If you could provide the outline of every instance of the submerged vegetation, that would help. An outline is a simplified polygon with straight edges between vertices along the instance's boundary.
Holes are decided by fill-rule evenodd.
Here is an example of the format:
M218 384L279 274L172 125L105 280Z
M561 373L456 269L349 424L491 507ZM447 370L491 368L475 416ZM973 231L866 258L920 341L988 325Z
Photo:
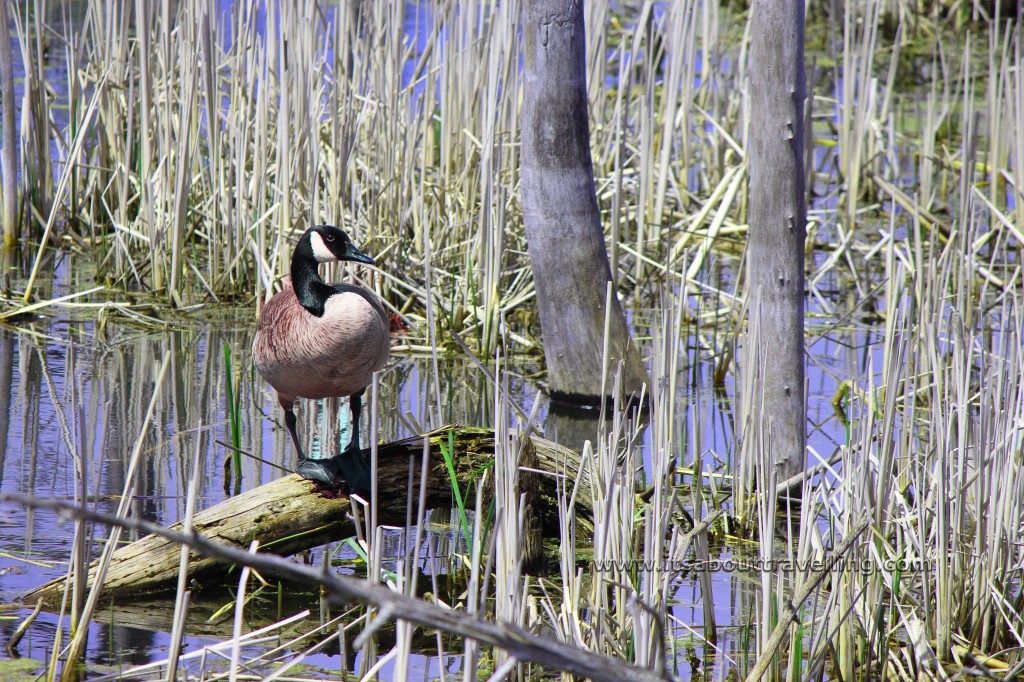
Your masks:
M291 239L313 223L341 224L380 264L372 284L408 330L403 349L431 354L427 428L441 426L447 411L437 362L453 331L486 366L497 457L481 478L492 481L503 504L481 509L477 490L460 491L455 534L464 541L449 606L549 634L566 643L653 670L719 676L765 671L776 679L941 679L961 673L1009 680L1024 669L1024 461L1024 373L1021 162L1024 157L1024 78L1020 26L991 15L987 3L960 3L948 16L902 0L849 0L810 11L808 89L808 359L836 397L837 416L808 430L842 433L833 452L810 451L801 505L781 506L771 468L771 425L757 423L759 393L732 359L745 330L741 258L746 227L748 11L739 2L587 3L592 152L616 286L651 365L650 412L641 423L617 406L591 428L579 470L559 472L561 526L550 574L532 578L521 571L516 430L532 430L539 414L520 409L508 386L507 356L540 346L518 199L521 44L517 2L240 3L89 1L40 14L41 2L18 3L14 22L24 76L20 89L22 226L34 236L29 277L2 317L26 310L47 251L61 248L96 254L97 280L108 292L142 292L181 315L208 304L255 306L287 271ZM363 674L387 664L404 680L413 646L440 660L461 655L461 673L534 674L524 662L468 640L423 639L404 621L387 653L369 636L359 639ZM716 611L711 558L749 570L749 588L734 596L744 619L724 646ZM233 451L245 450L240 383L252 382L246 357L224 371ZM732 494L733 462L744 449L758 453L764 490L750 497ZM358 540L369 576L381 576L381 536L370 507L359 519ZM726 395L731 438L720 452L708 443L700 413ZM417 562L407 558L386 581L408 595L423 594ZM593 495L594 533L584 536L575 522L572 495ZM701 612L678 609L683 582L699 585ZM823 338L856 349L838 361L818 356ZM237 671L242 615L229 654ZM374 612L354 624L373 633ZM324 629L354 628L325 617ZM445 604L434 574L431 598ZM421 508L413 548L423 542Z

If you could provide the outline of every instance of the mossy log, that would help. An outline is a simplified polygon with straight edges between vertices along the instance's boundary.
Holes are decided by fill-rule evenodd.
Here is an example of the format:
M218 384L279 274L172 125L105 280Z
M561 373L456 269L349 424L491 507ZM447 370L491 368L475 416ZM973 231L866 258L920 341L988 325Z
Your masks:
M194 515L193 532L216 542L246 549L257 540L261 551L287 556L353 535L348 497L331 497L315 490L311 482L291 474L231 498ZM426 490L426 509L454 506L451 481L440 450L452 440L457 481L462 491L475 490L475 482L494 456L494 433L488 429L445 427L425 435L431 442ZM151 534L115 551L103 584L103 595L112 598L163 591L175 587L180 565L180 546ZM382 445L378 449L378 470L377 519L380 524L405 526L409 501L407 492L410 470L413 474L411 510L417 510L424 435ZM555 477L521 470L520 489L526 493L528 510L523 539L524 566L536 568L542 561L542 536L545 529L557 534L557 507L554 502ZM565 474L586 487L577 496L578 516L585 524L589 519L590 481L587 471L581 471L579 454L536 436L523 439L519 464L523 468ZM56 579L32 590L23 597L28 604L41 599L50 605L60 599L65 587L65 578ZM187 576L198 581L220 565L217 559L192 553ZM93 583L97 562L92 562L88 582ZM184 523L180 521L170 527L181 532ZM493 476L489 476L488 491L493 492Z

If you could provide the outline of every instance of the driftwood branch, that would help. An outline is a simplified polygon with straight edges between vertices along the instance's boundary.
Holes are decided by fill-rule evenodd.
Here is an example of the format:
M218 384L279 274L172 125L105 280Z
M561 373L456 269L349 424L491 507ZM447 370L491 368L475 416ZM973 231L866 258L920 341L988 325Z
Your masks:
M349 498L328 496L316 491L311 482L291 474L231 498L194 515L193 528L197 534L213 542L245 550L255 540L263 551L280 555L290 555L353 535ZM475 478L494 458L493 430L446 427L427 434L382 445L378 449L378 522L384 525L407 526L407 501L412 498L411 509L418 508L419 480L407 491L410 467L418 479L425 436L430 442L428 476L425 488L426 508L453 507L452 483L439 450L452 446L460 489L466 491L475 489ZM542 537L544 527L557 529L554 475L567 475L585 488L576 497L583 506L592 498L587 468L581 467L578 454L538 437L523 437L520 449L520 489L526 492L529 511L524 532L524 568L536 567L543 559ZM180 547L156 532L117 550L114 554L103 583L103 594L109 598L175 589L180 565ZM30 604L41 598L52 606L64 592L64 576L35 588L23 597ZM190 557L188 578L200 578L222 564L220 558L212 554L197 555ZM577 516L585 527L590 510L580 505ZM180 533L184 526L180 521L169 528ZM89 584L93 582L95 563L89 573ZM546 476L535 471L555 472Z
M175 545L184 545L205 557L213 557L216 561L248 566L255 570L275 574L297 583L324 589L330 597L345 602L358 602L371 605L401 620L452 633L504 650L521 661L534 662L550 670L558 670L599 681L616 682L656 682L667 679L651 671L563 643L551 638L537 636L519 627L505 623L485 621L473 615L444 609L424 601L406 596L369 581L323 572L274 555L248 552L235 546L221 544L195 534L186 535L139 519L125 518L81 508L66 502L5 493L0 499L37 508L44 508L75 518L155 535Z

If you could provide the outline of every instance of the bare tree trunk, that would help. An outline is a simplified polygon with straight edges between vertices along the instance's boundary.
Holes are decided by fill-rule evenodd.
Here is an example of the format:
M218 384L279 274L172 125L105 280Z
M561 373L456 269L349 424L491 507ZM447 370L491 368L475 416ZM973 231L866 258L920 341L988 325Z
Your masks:
M804 470L806 443L804 371L804 250L806 227L804 156L804 109L806 76L803 58L804 26L804 0L753 0L750 57L750 225L746 255L750 328L745 350L744 370L752 375L755 393L746 404L760 406L747 416L747 425L770 430L770 441L773 464L781 481ZM744 448L749 453L758 448Z
M2 98L2 148L0 162L2 169L2 180L0 186L0 197L2 197L2 225L4 246L12 246L18 243L20 229L17 222L17 206L18 202L16 160L17 159L13 61L9 23L8 0L0 0L0 98ZM39 172L49 172L48 168Z
M551 394L556 400L593 405L600 401L605 369L602 365L606 311L606 293L611 274L596 197L590 148L585 59L586 47L582 3L546 0L524 0L522 10L525 51L525 80L522 117L522 192L523 218L533 270ZM648 380L645 367L633 343L617 298L613 294L608 319L609 378L614 375L618 361L624 361L623 392L637 394Z

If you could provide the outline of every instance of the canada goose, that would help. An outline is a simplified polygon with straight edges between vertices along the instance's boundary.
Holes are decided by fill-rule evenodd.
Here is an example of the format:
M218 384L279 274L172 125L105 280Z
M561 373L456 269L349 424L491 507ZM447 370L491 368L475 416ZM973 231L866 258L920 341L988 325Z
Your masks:
M318 264L335 261L350 261L373 264L373 260L354 246L346 233L336 226L313 226L301 236L292 256L290 282L286 278L284 288L272 297L262 310L252 348L254 362L258 371L275 390L285 413L285 421L299 456L297 472L305 478L336 487L344 480L350 492L371 489L370 470L360 453L359 428L362 395L374 372L382 368L387 360L390 348L388 315L376 295L360 287L340 283L326 284L318 273ZM350 396L352 437L349 445L340 455L327 459L309 459L305 457L296 432L295 399L300 398L317 399Z

